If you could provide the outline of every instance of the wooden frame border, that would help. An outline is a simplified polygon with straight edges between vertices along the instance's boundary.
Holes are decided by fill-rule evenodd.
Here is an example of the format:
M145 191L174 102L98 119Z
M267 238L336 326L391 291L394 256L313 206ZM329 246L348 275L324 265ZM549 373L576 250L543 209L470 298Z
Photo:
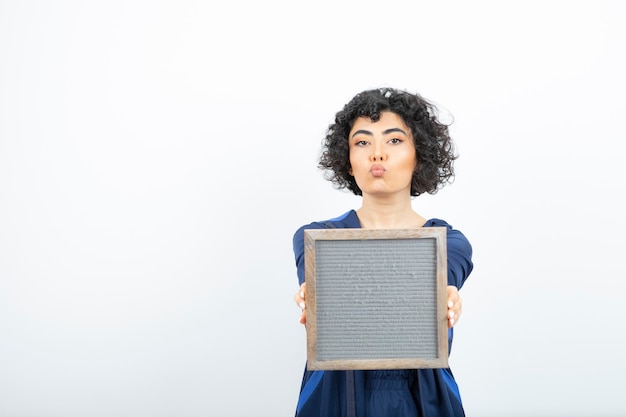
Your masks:
M306 296L307 364L309 370L355 370L431 368L448 368L448 324L446 303L447 299L447 254L446 227L428 227L417 229L306 229L304 233ZM416 357L404 358L350 359L340 359L318 360L317 355L317 337L318 333L316 309L316 284L317 280L316 271L316 242L322 240L332 240L401 239L423 239L434 238L436 253L436 295L437 357L433 359Z

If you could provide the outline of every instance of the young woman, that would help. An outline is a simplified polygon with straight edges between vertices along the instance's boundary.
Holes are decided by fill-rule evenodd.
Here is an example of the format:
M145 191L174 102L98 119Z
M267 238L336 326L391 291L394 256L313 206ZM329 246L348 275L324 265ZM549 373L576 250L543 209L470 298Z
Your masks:
M306 292L304 265L304 230L315 228L344 228L401 229L442 226L447 228L448 300L449 352L452 344L453 327L461 315L462 303L459 291L473 269L471 245L462 233L443 220L435 218L427 219L412 208L412 199L424 193L434 194L454 177L453 162L456 158L447 126L439 121L436 107L419 95L390 88L367 90L358 94L336 114L335 122L328 127L318 167L325 170L326 178L340 188L345 188L362 197L361 207L347 212L333 219L315 222L300 227L294 235L293 245L300 287L293 299L303 311L299 322L305 324ZM359 371L310 371L305 369L296 410L296 417L384 417L427 416L448 417L465 416L458 387L450 369L363 370Z

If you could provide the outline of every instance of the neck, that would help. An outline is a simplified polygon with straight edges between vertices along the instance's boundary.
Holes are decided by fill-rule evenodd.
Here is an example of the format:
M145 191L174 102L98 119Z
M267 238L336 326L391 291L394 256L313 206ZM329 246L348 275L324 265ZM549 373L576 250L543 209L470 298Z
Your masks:
M362 228L375 229L391 229L414 228L422 227L427 220L413 210L410 197L391 200L389 198L379 199L364 196L363 202L361 208L356 211Z

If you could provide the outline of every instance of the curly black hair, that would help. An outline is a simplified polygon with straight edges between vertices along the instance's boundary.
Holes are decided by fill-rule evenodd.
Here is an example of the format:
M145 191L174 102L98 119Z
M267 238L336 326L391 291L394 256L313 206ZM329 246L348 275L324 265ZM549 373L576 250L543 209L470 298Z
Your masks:
M358 117L366 117L375 122L380 118L381 112L389 111L399 115L410 129L413 137L418 164L413 175L411 187L411 196L418 196L424 193L434 194L447 183L451 183L454 178L453 161L458 158L448 131L448 125L439 120L437 107L420 95L392 88L380 88L361 92L349 101L335 116L335 122L329 126L323 143L318 167L325 171L324 177L340 189L347 188L356 195L363 195L350 171L348 136Z

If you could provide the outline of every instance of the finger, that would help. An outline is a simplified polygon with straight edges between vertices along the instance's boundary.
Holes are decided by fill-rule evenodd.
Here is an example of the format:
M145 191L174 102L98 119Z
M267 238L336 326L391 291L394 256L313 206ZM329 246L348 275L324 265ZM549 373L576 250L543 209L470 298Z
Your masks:
M448 327L451 328L457 323L460 316L461 310L462 305L460 296L458 290L455 286L447 286L447 296L448 318Z
M293 296L295 303L302 309L306 308L305 307L305 301L304 299L300 297L299 293L295 293L297 294Z
M299 296L304 300L305 298L306 300L306 282L300 286Z
M304 301L300 296L298 291L294 296L293 299L296 304L302 309L304 309Z
M461 315L462 311L461 304L460 300L459 300L453 304L453 307L448 310L448 321L449 327L453 327L458 321Z
M459 291L458 290L455 286L449 285L446 292L448 304L449 308L450 306L450 302L455 303L460 297Z
M299 304L299 302L305 300L306 294L306 293L301 287L294 295L293 299Z
M303 310L305 309L305 301L306 293L305 284L302 284L299 290L294 296L294 300L299 307Z

